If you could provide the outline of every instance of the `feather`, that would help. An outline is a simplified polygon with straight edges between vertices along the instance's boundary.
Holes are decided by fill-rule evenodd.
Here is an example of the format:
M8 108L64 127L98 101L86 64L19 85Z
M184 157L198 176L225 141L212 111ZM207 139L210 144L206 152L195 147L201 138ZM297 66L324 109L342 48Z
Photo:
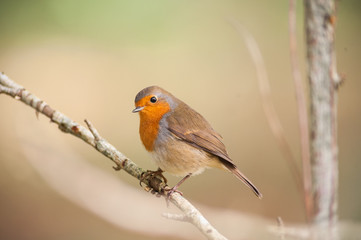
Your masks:
M257 197L261 198L262 195L252 182L245 177L238 169L232 160L228 155L225 146L221 140L222 138L201 115L184 103L181 100L173 114L167 116L168 130L180 139L186 142L196 148L201 149L219 158L224 167L232 173L252 190Z

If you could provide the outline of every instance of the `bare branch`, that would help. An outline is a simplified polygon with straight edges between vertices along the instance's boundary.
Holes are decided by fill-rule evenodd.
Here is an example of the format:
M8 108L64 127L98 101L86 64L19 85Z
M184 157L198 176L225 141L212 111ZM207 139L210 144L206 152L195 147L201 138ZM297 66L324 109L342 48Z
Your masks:
M71 134L81 139L93 147L98 151L114 162L117 166L113 168L117 170L123 169L129 174L138 179L140 179L142 175L145 171L120 152L112 145L99 135L98 131L94 127L87 119L85 121L90 131L81 125L72 120L60 112L53 109L43 101L7 77L4 73L0 73L0 94L3 93L13 97L19 100L33 108L38 112L50 118L52 122L56 123L61 131ZM170 201L178 208L189 218L189 222L196 226L208 239L213 239L222 240L226 238L217 231L203 216L193 205L178 193L173 193L170 197ZM167 186L160 178L153 178L151 179L144 179L144 183L148 186L145 190L154 189L159 192Z
M13 97L16 97L19 93L18 91L12 88L11 88L4 86L0 85L0 93L4 93Z
M225 237L220 234L217 230L213 228L209 222L202 215L192 204L179 194L172 194L171 197L170 201L180 209L185 215L187 220L198 228L203 234L207 236L208 239L215 239L219 240L226 239Z
M188 222L189 220L189 219L186 215L182 214L177 214L167 213L163 213L162 216L168 219L175 220L175 221Z
M337 130L337 88L339 83L339 79L336 68L334 44L335 24L336 19L335 14L335 4L333 0L304 0L305 8L305 21L307 50L308 74L310 87L311 109L311 143L312 187L314 206L314 213L312 221L314 228L318 228L318 237L325 239L338 239L337 228L336 230L337 221L338 163Z

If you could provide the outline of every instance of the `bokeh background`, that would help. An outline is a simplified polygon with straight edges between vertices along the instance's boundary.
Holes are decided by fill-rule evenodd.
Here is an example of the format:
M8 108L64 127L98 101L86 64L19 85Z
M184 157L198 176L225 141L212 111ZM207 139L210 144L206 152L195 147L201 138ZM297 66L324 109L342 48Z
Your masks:
M190 201L211 207L245 213L274 221L279 215L287 223L305 223L305 217L301 194L269 128L261 103L255 68L243 40L227 20L235 19L253 34L261 49L270 79L273 100L285 131L286 136L300 167L300 153L296 106L293 81L291 77L288 41L288 1L251 1L247 0L203 1L127 0L85 1L23 0L11 1L1 0L0 5L0 70L53 107L81 124L85 118L92 121L102 136L140 166L150 169L157 168L151 162L138 137L138 116L132 113L134 97L139 90L150 85L159 85L176 95L202 114L224 138L229 153L240 168L262 191L265 199L258 201L249 190L229 174L216 170L209 170L185 183L181 190ZM5 239L100 239L151 239L147 236L117 227L69 200L52 188L27 159L27 152L23 150L24 142L42 141L56 153L71 150L97 168L141 191L137 181L123 172L114 172L109 161L78 139L60 132L41 115L37 121L33 110L7 96L0 95L0 238ZM359 75L361 50L361 3L356 0L337 1L337 21L336 42L338 70L346 79L339 92L339 158L340 162L339 215L341 220L361 222L361 192L358 185L361 181L361 84ZM306 87L302 0L297 2L297 19L299 54L304 81ZM45 157L41 159L43 149L38 148L38 157L42 162L50 161ZM47 131L57 138L44 136L40 131ZM22 134L26 128L31 128L34 134ZM177 183L177 178L167 175L172 184Z

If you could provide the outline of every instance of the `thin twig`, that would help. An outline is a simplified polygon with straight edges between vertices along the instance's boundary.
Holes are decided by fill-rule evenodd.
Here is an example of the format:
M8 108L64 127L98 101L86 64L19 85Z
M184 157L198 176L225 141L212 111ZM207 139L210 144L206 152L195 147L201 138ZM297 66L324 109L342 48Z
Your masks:
M309 130L307 113L306 100L302 83L302 79L298 62L297 58L298 56L297 52L296 23L296 7L295 0L289 0L289 30L290 52L291 66L292 74L295 86L296 98L298 112L301 150L301 156L303 168L303 188L304 202L306 211L306 215L308 222L311 218L313 213L312 186L310 159L309 136Z
M231 21L233 25L245 41L248 50L255 65L258 78L258 82L263 108L270 127L273 134L276 139L280 149L289 165L297 186L301 194L302 190L302 187L300 174L290 147L286 139L284 131L282 125L274 107L273 102L271 96L271 90L267 73L261 52L260 51L257 43L254 39L252 35L236 21Z
M280 240L285 240L286 238L285 239L284 223L281 217L279 217L281 216L277 217L277 220L279 231Z
M0 72L0 94L3 93L18 99L33 108L38 112L43 114L52 120L51 121L57 124L60 130L66 133L70 133L86 142L115 163L116 163L116 167L113 168L117 170L122 169L139 180L145 171L120 152L112 145L99 135L98 131L94 127L87 119L85 121L90 131L81 125L72 120L60 112L53 109L43 101L38 98L10 79L4 74ZM225 240L226 238L217 231L192 204L178 193L173 193L170 197L170 201L185 214L191 223L199 229L203 235L210 239ZM163 189L165 185L163 181L156 181L148 180L146 179L144 183L149 187L156 189Z
M101 138L98 132L94 127L91 122L86 119L84 121L87 125L89 129L94 137L95 141L100 141Z
M288 238L293 239L297 239L302 240L302 239L306 240L313 239L311 236L311 233L309 228L304 226L285 227L284 225L280 225L280 224L277 226L270 226L268 229L269 231L274 233L281 237L280 238L280 239L285 240Z

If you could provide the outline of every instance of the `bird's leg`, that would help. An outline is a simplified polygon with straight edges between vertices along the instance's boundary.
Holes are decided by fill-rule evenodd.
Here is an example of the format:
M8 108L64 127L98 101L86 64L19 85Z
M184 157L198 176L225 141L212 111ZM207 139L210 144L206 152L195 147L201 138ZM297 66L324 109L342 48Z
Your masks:
M153 178L157 176L161 177L165 183L166 184L167 184L167 180L162 173L163 173L163 170L160 168L159 167L156 171L148 170L141 175L140 180L140 186L142 186L142 182L146 179L149 178Z
M171 195L172 194L175 192L177 192L181 195L183 195L181 191L177 190L180 185L192 175L192 173L190 173L188 174L179 181L175 186L168 190L166 191L168 191L167 195L168 199Z

